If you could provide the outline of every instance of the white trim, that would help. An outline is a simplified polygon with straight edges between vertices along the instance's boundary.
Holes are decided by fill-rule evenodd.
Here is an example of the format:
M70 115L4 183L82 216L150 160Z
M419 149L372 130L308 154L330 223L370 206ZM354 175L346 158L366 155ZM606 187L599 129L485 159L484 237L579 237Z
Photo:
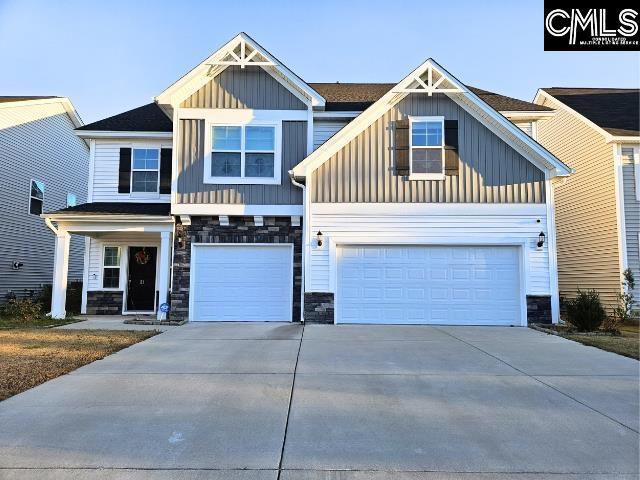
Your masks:
M560 319L559 284L558 275L556 223L555 221L555 194L553 182L547 173L545 173L545 189L546 223L546 237L548 256L549 282L549 289L551 296L551 305L552 323L557 324Z
M172 136L172 158L171 181L171 185L170 200L172 204L177 202L178 174L178 153L179 143L178 139L179 135ZM173 127L177 132L180 128L179 113L178 108L174 108L172 114L172 121Z
M554 116L556 112L553 110L548 111L500 111L498 112L507 118L512 121L533 120L545 119L550 118Z
M624 272L628 266L627 255L626 235L625 214L625 209L623 167L621 157L621 144L613 144L614 172L614 185L616 201L616 217L618 225L617 231L619 256L619 275L621 279Z
M230 222L229 221L229 216L225 215L219 215L218 218L220 226L229 226Z
M445 180L445 116L409 116L409 172L410 170L409 180ZM441 127L441 145L437 146L413 146L413 124L417 122L419 123L423 122L440 123ZM441 173L413 173L413 153L414 149L431 150L440 150L441 154Z
M95 140L91 139L89 142L90 153L89 156L89 167L88 184L87 199L87 203L91 203L93 200L94 180L95 164L95 155L96 145Z
M338 318L339 306L339 291L337 278L338 272L338 258L337 249L346 246L364 245L415 246L443 246L447 247L468 246L509 246L518 247L519 260L520 308L520 326L527 326L527 289L526 280L528 269L526 250L527 244L525 240L508 238L498 239L493 238L489 239L479 238L442 237L435 239L426 239L418 241L411 239L396 238L392 239L386 238L374 239L355 236L341 236L338 241L328 238L330 251L329 260L329 281L330 289L334 294L334 301L335 323L340 323Z
M128 139L132 138L151 139L170 139L174 136L172 132L154 132L132 131L109 131L87 130L77 130L75 132L78 137L87 139L104 138L121 138Z
M190 273L189 292L195 292L196 278L194 266L196 262L196 252L199 247L277 247L288 248L290 252L290 263L291 267L290 276L289 303L290 321L293 321L293 308L294 272L294 243L204 243L191 243L190 268ZM192 318L194 310L194 299L195 295L189 294L189 306L188 321L196 321Z
M136 144L131 146L131 160L129 194L130 198L158 198L160 194L159 192L160 186L161 151L161 148L156 145L151 146L149 145ZM133 190L133 182L134 172L157 172L156 191L154 192L142 192ZM135 154L135 150L153 150L157 151L157 169L144 169L134 168Z
M376 216L387 215L440 215L444 216L457 215L498 215L502 216L509 215L546 215L547 208L545 204L522 203L506 204L453 203L313 203L313 214L334 214L338 212L344 215L372 215Z
M117 243L112 243L104 242L102 244L102 248L100 252L100 272L99 281L100 291L118 291L126 287L126 282L123 282L123 277L122 275L123 269L122 246ZM118 287L104 287L104 272L105 268L114 269L118 268ZM118 266L105 266L104 262L105 260L105 252L106 248L118 248Z
M171 204L171 215L185 215L200 216L204 215L208 216L212 215L245 216L261 215L266 216L280 216L303 215L303 205L252 205L230 204L208 204Z
M223 125L228 124L240 124L242 125L255 123L276 123L284 121L308 121L308 110L271 110L249 109L219 109L197 108L186 108L182 107L174 109L177 114L177 120L204 120L209 122Z
M360 115L363 111L314 111L313 114L314 118L325 120L334 119L351 119L356 117Z
M87 297L89 277L90 250L91 241L90 237L85 236L84 239L83 267L83 283L82 287L81 308L81 314L86 314L87 302Z
M76 128L78 128L84 125L84 123L72 103L68 97L55 97L51 98L42 98L30 99L12 102L8 102L0 103L0 109L6 109L18 107L60 103Z
M365 111L318 148L304 160L294 167L294 175L298 178L305 177L326 161L391 108L416 89L408 88L411 83L415 81L416 76L436 69L450 83L454 85L457 93L451 93L444 89L445 94L512 147L539 168L551 170L553 175L564 176L573 173L571 169L536 142L508 119L496 111L437 63L433 59L429 58ZM423 88L419 90L431 94L440 90L428 91Z
M247 34L241 32L222 46L202 62L166 89L155 98L156 102L162 104L171 104L176 106L182 101L216 75L220 73L226 66L215 66L211 64L221 60L241 42L247 44L274 66L266 66L265 70L273 69L296 89L308 98L306 102L315 107L324 107L325 99L317 92L274 57Z

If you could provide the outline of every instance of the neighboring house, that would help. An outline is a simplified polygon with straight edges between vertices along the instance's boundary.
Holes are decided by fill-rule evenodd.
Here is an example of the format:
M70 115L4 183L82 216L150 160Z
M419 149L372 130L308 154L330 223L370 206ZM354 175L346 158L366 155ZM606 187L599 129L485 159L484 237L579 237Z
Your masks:
M87 144L75 134L74 129L81 126L82 122L68 98L63 97L41 96L0 96L0 162L2 174L0 180L0 215L3 219L3 226L0 232L0 244L2 261L0 275L0 304L9 296L28 297L38 294L43 285L51 283L53 270L54 237L40 217L40 213L86 202L89 154ZM69 280L78 280L82 279L83 263L83 238L74 237L70 247L69 270Z
M170 302L172 319L198 321L292 321L376 323L420 323L526 325L528 321L557 322L559 312L556 278L552 180L571 171L527 134L535 136L537 120L554 114L549 108L465 86L431 58L397 84L308 84L247 35L241 33L155 98L155 102L78 129L78 134L91 142L89 203L45 215L58 227L58 257L54 292L55 316L64 314L65 239L70 232L87 235L84 306L86 313L157 313L158 319L165 319L158 306Z
M610 306L617 303L617 296L622 290L622 274L626 268L631 268L636 280L635 298L640 298L640 89L580 88L543 88L536 93L535 103L554 109L557 113L538 127L538 140L547 148L576 172L567 182L559 184L556 190L556 216L558 240L559 283L561 295L573 297L578 289L598 289L604 302Z

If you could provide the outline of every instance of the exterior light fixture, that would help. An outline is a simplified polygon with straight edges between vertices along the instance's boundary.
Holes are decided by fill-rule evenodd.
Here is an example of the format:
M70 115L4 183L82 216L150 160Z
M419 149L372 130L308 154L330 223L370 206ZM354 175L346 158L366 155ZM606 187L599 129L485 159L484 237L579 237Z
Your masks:
M323 242L323 235L321 231L318 231L317 234L317 244L318 246L322 246Z
M545 236L544 232L541 231L538 238L537 247L539 248L543 247L543 246L545 242Z

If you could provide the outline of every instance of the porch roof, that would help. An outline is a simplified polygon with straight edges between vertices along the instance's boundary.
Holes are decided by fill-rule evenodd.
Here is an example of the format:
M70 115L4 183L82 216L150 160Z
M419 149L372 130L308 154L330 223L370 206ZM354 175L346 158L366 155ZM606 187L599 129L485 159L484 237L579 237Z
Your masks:
M153 203L115 202L94 202L92 203L87 203L50 212L43 215L45 217L64 215L64 216L71 215L85 216L98 215L130 215L153 216L170 217L170 203Z

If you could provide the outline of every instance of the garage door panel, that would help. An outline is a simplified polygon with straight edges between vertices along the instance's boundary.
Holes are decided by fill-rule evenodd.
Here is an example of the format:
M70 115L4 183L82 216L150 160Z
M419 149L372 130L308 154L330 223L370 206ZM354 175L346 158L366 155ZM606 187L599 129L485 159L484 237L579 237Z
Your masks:
M339 249L338 264L337 321L344 323L407 323L474 324L496 324L505 325L520 324L520 303L519 254L516 247L418 246L347 246Z
M292 291L292 251L290 246L239 245L235 246L211 245L200 245L195 247L192 259L192 321L290 321L292 313L291 299Z

